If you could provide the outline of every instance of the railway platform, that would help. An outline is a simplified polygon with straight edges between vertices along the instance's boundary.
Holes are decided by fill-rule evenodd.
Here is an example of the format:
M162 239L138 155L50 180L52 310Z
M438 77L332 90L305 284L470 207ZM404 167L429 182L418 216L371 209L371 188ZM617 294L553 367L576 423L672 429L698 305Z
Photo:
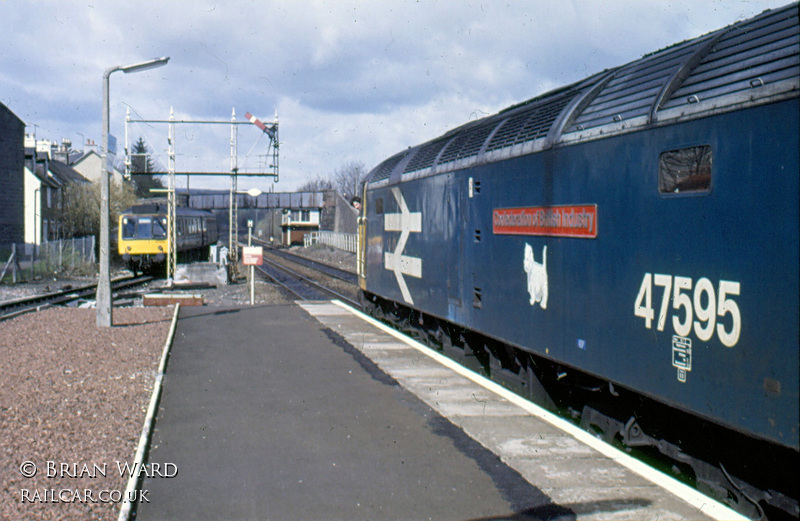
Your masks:
M182 519L205 520L321 520L344 519L396 520L443 519L521 520L734 519L740 516L680 484L658 485L658 480L589 436L571 432L552 417L440 356L336 302L317 302L240 308L195 307L181 309L163 385L163 392L149 451L150 468L171 469L168 473L151 472L140 485L147 500L138 504L135 520L148 521Z

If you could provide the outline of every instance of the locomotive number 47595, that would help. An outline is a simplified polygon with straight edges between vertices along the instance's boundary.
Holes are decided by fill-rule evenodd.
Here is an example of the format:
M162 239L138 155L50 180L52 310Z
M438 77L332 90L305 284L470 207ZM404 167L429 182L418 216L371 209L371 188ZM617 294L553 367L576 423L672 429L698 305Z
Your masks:
M737 344L741 331L741 314L737 304L730 296L740 296L740 282L720 280L717 292L709 278L700 278L695 285L692 278L672 275L645 273L634 306L634 315L644 319L646 328L651 329L655 316L655 311L652 304L653 296L653 285L664 288L656 327L658 331L663 331L666 323L670 299L672 296L672 309L677 310L684 308L684 312L676 311L672 315L672 326L676 335L683 337L689 336L692 330L701 341L708 341L716 334L723 346L732 347ZM722 323L718 323L728 314L732 315L729 329Z

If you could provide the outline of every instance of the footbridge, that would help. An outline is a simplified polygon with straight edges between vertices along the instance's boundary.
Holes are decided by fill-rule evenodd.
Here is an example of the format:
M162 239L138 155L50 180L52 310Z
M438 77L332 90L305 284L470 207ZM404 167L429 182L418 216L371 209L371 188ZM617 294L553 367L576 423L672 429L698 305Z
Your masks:
M244 193L235 193L235 206L241 209L283 209L304 210L319 209L325 206L326 193L322 191L315 191L311 192L279 192L263 193L255 197ZM232 198L229 190L192 190L188 193L178 193L181 198L188 197L188 206L195 209L214 210L228 209Z

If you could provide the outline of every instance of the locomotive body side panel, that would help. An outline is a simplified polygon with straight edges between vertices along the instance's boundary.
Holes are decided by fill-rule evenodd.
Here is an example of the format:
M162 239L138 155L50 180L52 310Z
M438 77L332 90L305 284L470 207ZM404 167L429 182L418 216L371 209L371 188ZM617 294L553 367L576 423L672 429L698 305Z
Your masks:
M367 190L367 291L589 373L729 427L789 447L798 448L798 238L799 106L795 99L542 151L538 153ZM665 152L697 149L710 154L710 178L698 191L660 191L659 174Z

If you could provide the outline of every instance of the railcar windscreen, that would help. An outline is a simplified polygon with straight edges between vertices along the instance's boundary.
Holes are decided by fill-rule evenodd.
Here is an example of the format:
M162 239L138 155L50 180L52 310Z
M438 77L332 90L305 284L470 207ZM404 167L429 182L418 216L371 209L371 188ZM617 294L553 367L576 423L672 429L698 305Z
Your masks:
M148 238L152 237L152 218L148 217L140 217L138 221L137 232L137 238Z
M123 239L131 240L134 239L163 239L167 237L166 224L166 219L160 219L156 217L123 217L122 235Z
M155 218L153 222L152 232L153 238L160 239L165 239L167 236L167 222L165 218L159 219Z
M131 217L124 217L123 220L122 233L123 239L132 239L136 238L136 219Z

